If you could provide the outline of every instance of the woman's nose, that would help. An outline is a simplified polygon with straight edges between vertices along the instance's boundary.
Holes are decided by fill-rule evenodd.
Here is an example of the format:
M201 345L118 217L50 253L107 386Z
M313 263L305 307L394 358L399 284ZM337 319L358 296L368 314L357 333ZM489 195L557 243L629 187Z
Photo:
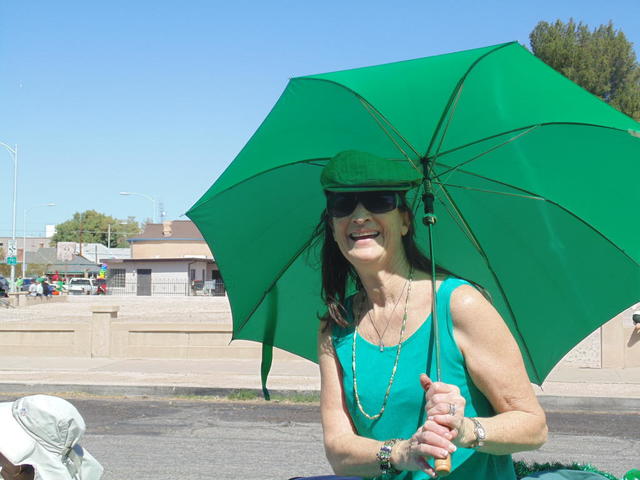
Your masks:
M369 219L371 215L369 211L364 207L362 203L359 202L353 212L351 216L353 222L358 223L362 223L368 219Z

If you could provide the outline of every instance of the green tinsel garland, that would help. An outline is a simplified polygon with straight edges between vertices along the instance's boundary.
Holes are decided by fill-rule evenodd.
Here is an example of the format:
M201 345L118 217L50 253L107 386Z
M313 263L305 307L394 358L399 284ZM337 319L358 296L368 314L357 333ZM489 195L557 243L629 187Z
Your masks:
M576 463L575 462L569 465L557 462L540 464L535 462L529 464L523 461L517 461L515 464L515 469L518 480L533 474L540 472L559 469L574 470L579 470L597 473L610 480L618 480L618 478L611 474L600 470L589 464L584 465Z

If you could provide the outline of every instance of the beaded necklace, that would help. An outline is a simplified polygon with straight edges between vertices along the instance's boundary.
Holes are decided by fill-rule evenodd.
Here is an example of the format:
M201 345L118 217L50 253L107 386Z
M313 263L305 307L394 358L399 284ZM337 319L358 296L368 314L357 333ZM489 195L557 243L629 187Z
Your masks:
M403 340L406 327L407 318L408 302L411 289L413 274L413 268L411 268L409 275L407 294L405 302L404 311L399 341L397 348L395 359L388 385L385 394L380 411L374 415L369 415L364 409L360 401L357 385L356 370L356 339L358 330L357 323L354 329L352 348L352 362L353 386L357 407L364 416L370 420L376 420L381 417L384 412L390 393L398 365Z

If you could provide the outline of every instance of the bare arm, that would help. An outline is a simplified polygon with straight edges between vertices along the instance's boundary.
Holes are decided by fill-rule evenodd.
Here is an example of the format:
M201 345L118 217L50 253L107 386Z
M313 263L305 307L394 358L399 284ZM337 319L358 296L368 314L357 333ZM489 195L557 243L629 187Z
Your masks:
M473 287L464 285L454 290L451 300L451 311L454 324L454 336L463 355L471 378L492 405L497 414L491 418L478 418L486 432L485 445L478 450L493 454L506 454L539 448L546 440L547 430L545 414L538 402L528 378L518 346L510 331L494 307ZM434 384L427 406L438 423L460 429L460 433L455 443L462 446L469 446L475 439L473 422L468 418L455 418L450 415L443 415L443 404L447 409L453 394L443 389L442 384Z

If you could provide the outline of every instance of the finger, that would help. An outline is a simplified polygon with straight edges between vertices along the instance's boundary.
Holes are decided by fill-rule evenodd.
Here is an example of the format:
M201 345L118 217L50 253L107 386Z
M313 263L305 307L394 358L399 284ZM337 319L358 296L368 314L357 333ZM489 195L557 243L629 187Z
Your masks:
M417 457L416 460L422 471L428 475L432 478L436 478L437 474L435 470L425 459L421 457Z
M437 423L437 422L431 420L427 420L421 428L420 432L428 432L430 431L438 435L446 437L450 432L450 429Z
M454 393L449 393L447 394L436 394L429 397L425 408L428 411L438 405L440 405L441 410L432 412L435 414L443 414L450 413L451 405L455 405L455 411L463 411L466 405L466 399L458 394Z
M424 374L420 374L420 382L421 386L425 392L427 392L432 384L433 383L430 378L426 374L422 373Z
M448 439L431 431L419 433L416 439L418 448L421 453L426 453L437 458L445 458L450 453L454 452L457 447Z
M464 406L462 406L456 402L440 402L433 405L429 405L426 409L427 417L437 415L448 415L458 417L464 416Z
M432 383L429 389L433 394L442 393L454 393L459 394L460 392L459 387L455 385L442 382L432 382Z
M417 443L412 450L414 454L424 457L430 457L438 459L444 459L448 457L450 453L449 449L432 445L425 443Z
M437 415L429 416L428 420L436 422L438 424L451 430L455 429L459 429L462 419L457 416L453 416L446 414L448 415Z

